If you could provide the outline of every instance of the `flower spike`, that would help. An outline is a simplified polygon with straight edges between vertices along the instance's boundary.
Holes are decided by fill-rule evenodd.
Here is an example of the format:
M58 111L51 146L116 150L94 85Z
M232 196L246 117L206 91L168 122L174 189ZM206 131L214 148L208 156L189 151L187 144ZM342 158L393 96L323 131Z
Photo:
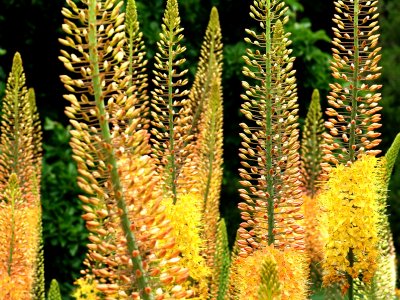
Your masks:
M374 149L380 144L380 133L376 130L381 127L380 121L382 117L379 113L382 108L379 104L381 97L379 90L382 85L374 83L380 76L380 68L378 64L381 57L378 41L379 36L378 29L378 1L353 0L334 1L336 13L333 20L335 23L333 45L333 60L331 64L332 76L336 79L336 83L330 84L331 90L328 100L329 106L326 111L328 118L325 125L329 132L324 135L325 143L324 150L326 163L323 168L329 173L329 164L335 164L339 163L350 164L363 154L376 155L382 151Z
M246 30L250 37L245 39L249 44L254 45L256 49L247 49L247 54L244 58L246 65L243 69L243 74L249 78L249 82L242 82L247 92L241 96L244 100L241 111L249 121L241 124L243 131L241 135L243 140L239 155L242 160L242 167L239 171L242 178L240 182L244 188L240 190L241 198L246 201L239 204L243 220L239 232L240 239L238 243L241 250L239 255L245 256L264 244L273 244L278 248L292 247L298 249L304 249L303 230L296 222L303 216L298 212L302 203L301 196L301 191L298 131L297 115L298 109L295 77L292 68L294 59L290 57L291 50L286 49L290 43L289 34L284 32L283 24L288 20L284 16L286 9L285 3L281 1L255 1L251 8L251 15L255 20L259 21L264 32L258 34L251 30Z

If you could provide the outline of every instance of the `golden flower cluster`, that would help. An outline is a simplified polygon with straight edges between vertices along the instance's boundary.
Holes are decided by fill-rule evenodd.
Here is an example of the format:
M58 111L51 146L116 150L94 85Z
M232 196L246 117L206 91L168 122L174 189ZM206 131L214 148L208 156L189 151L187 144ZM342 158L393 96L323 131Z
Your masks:
M355 278L361 278L365 282L369 282L374 274L377 267L378 249L377 250L378 236L377 228L381 209L380 197L384 184L384 171L379 159L372 156L364 156L359 160L355 162L350 166L338 165L332 169L327 182L318 198L322 207L321 226L327 233L327 238L324 247L324 276L323 280L325 285L337 282L342 283L347 280L346 275Z

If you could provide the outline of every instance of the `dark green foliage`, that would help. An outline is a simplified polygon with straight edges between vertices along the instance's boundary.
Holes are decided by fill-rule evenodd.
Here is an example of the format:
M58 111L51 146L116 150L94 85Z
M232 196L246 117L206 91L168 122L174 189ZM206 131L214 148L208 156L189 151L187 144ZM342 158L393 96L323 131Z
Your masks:
M1 65L0 67L0 98L1 100L4 96L5 87L5 83L6 75ZM7 51L1 48L0 49L0 56L4 55L6 52Z
M86 252L86 239L87 231L84 226L84 222L80 217L82 213L77 195L79 190L76 184L76 179L77 173L75 165L71 157L71 149L68 144L70 136L68 127L66 128L61 124L46 118L44 126L44 137L47 142L43 145L44 153L42 180L43 233L45 261L45 269L46 279L55 278L62 283L61 288L63 296L71 293L73 281L78 278L84 256Z
M286 31L291 32L292 45L293 51L293 56L297 58L295 62L295 68L297 72L297 76L300 92L300 99L306 96L302 96L303 90L310 91L317 88L324 96L328 89L328 85L331 79L330 73L329 62L331 57L330 53L322 50L321 45L325 47L330 44L330 38L323 29L317 30L313 30L310 20L306 18L299 17L301 13L304 13L303 1L291 0L286 2L290 8L289 13L291 17L288 25Z

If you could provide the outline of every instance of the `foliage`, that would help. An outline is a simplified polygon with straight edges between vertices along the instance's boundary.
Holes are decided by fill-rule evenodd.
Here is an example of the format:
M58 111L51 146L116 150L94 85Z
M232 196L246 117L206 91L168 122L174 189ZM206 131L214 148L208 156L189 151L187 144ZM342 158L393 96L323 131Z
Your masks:
M71 292L73 280L78 277L81 266L84 257L87 234L81 216L81 207L78 197L79 188L76 184L77 170L72 158L72 152L69 144L70 136L69 132L70 126L65 127L59 122L51 120L47 118L44 123L44 137L47 142L43 145L44 151L42 181L43 233L45 261L50 263L45 263L45 269L46 279L55 278L59 281L62 294L67 295Z

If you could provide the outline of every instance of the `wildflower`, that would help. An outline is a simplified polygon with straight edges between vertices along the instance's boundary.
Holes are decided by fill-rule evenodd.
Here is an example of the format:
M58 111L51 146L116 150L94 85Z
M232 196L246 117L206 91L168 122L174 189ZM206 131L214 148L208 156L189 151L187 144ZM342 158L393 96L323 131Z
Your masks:
M381 204L379 200L384 184L384 170L379 159L372 156L364 156L349 166L339 165L332 169L323 191L318 198L323 210L321 218L321 225L327 233L327 239L324 246L324 276L323 280L325 285L337 282L342 283L346 281L346 275L355 278L360 278L365 282L369 282L374 274L377 267L378 249L377 250L378 236L377 227L379 220L379 213L381 209Z
M266 246L261 249L255 251L250 255L246 257L237 257L234 262L233 275L232 280L236 281L236 288L238 292L239 299L258 300L265 290L266 280L266 272L270 273L268 285L274 289L271 293L273 297L269 299L294 300L307 299L307 292L308 262L304 253L290 248L282 250L278 250L272 246ZM270 269L266 271L264 270L267 266Z
M206 263L206 259L201 255L205 248L205 241L201 238L202 224L202 216L203 198L198 194L193 193L180 196L174 205L171 198L164 201L166 217L171 221L176 244L175 249L181 250L181 258L179 265L189 269L189 277L196 282L195 287L193 287L196 299L207 299L208 290L207 292L208 277L211 275L210 270Z

